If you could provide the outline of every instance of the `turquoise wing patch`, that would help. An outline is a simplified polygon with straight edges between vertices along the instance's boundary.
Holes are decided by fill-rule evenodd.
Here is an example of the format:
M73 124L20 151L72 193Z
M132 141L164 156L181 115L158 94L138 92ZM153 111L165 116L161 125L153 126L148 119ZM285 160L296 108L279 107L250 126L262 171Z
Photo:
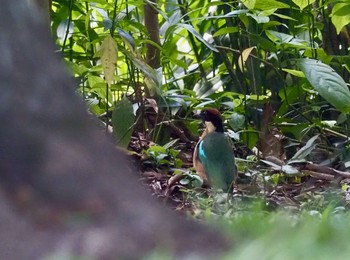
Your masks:
M200 158L202 159L206 159L207 157L204 150L203 145L203 141L201 141L199 145L199 149L198 153Z

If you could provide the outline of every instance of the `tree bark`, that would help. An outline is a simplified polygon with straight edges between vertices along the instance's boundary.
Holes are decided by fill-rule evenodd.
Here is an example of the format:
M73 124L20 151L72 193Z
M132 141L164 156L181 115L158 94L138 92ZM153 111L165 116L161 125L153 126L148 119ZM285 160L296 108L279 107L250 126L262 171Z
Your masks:
M0 240L0 259L39 259L59 256L66 259L76 257L86 257L94 259L113 259L138 258L157 248L174 252L182 258L190 254L205 258L228 248L230 244L218 231L181 218L169 210L158 205L138 182L135 171L125 160L87 113L84 104L74 93L74 85L54 51L47 27L25 0L0 0L0 80L1 84L0 105L0 116L2 123L0 130Z
M51 19L51 0L34 0L45 21L45 22L49 28L50 27Z
M158 12L156 10L152 5L146 2L144 4L144 14L145 26L147 29L149 34L150 40L154 42L155 44L160 45L159 28ZM151 67L156 69L160 67L160 52L158 48L151 44L147 44L147 48L146 59L147 62ZM151 0L152 3L156 3L156 0Z

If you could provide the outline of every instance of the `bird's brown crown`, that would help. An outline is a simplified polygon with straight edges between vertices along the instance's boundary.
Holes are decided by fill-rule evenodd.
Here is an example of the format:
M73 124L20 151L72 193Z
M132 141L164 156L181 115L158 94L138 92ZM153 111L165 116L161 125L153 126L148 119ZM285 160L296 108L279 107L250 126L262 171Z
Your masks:
M205 108L200 114L201 119L205 122L210 122L215 127L215 131L220 132L224 132L222 119L221 114L217 109L211 108Z

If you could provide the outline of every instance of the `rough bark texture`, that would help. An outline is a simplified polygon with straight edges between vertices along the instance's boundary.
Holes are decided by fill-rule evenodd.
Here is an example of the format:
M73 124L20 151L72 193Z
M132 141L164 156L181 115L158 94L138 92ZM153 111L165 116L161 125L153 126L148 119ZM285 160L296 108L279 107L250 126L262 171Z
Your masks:
M161 248L176 252L181 257L192 255L209 257L228 248L229 242L215 230L181 218L169 210L158 205L138 182L132 168L126 164L124 159L87 113L82 101L74 93L73 82L54 53L54 49L43 19L23 0L0 0L0 80L1 84L0 103L0 116L2 123L0 130L0 238L0 259L46 259L51 256L59 256L61 260L76 256L91 257L88 259L134 259L144 255L154 249Z

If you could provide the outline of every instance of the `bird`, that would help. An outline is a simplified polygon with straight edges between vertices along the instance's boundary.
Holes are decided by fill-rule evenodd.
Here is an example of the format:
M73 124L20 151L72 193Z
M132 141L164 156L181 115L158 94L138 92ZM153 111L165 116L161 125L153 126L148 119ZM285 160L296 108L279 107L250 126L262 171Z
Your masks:
M223 120L221 114L217 109L211 108L206 108L200 112L199 116L205 125L205 129L200 137L198 142L195 147L193 157L193 164L198 174L203 180L203 184L218 190L221 189L227 193L235 180L236 170L235 159L231 140L224 132Z

